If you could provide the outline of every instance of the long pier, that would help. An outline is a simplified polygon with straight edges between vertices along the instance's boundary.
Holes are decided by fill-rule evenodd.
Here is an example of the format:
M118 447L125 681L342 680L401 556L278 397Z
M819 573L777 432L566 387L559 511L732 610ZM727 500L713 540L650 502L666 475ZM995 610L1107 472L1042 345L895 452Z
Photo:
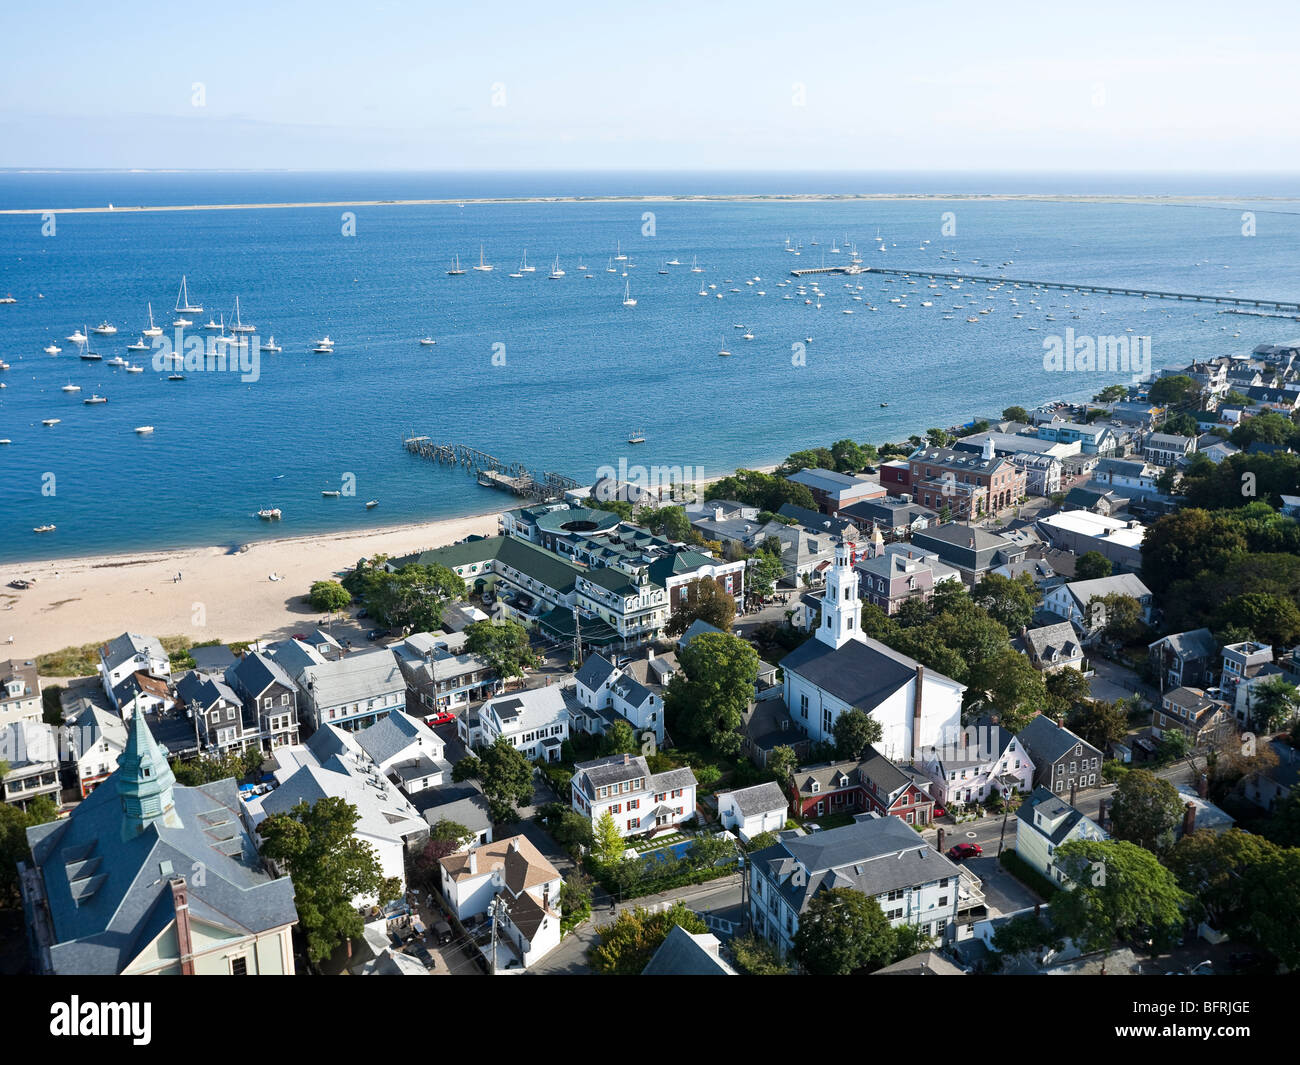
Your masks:
M1023 287L1077 292L1201 302L1244 307L1267 308L1280 311L1300 312L1300 302L1255 298L1241 296L1182 293L1114 285L1058 282L949 272L847 265L805 269L790 271L795 278L809 275L837 273L852 276L867 274L885 274L909 278L921 278L938 281L1007 284Z
M476 477L478 483L488 487L501 488L520 496L542 502L560 497L566 492L580 487L578 482L566 476L549 471L534 475L523 463L512 463L467 445L456 443L437 443L427 436L411 434L403 438L403 447L410 453L447 465L461 467Z

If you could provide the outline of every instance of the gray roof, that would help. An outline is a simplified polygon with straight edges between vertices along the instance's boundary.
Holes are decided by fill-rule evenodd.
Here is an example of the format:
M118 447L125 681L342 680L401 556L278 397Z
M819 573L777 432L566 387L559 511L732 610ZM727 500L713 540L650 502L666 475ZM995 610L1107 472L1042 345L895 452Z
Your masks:
M653 697L653 693L644 685L631 676L623 675L612 684L612 690L633 707L640 707Z
M684 767L657 774L651 775L647 783L650 791L667 791L697 786L697 781L690 767Z
M697 636L703 633L722 633L722 630L700 619L695 619L680 638L679 647L684 648Z
M1050 660L1054 651L1064 657L1072 657L1081 652L1080 641L1072 623L1067 621L1030 629L1023 634L1023 640L1038 658Z
M1058 845L1063 842L1078 823L1085 819L1085 815L1045 787L1040 786L1016 808L1016 816L1053 843ZM1034 824L1034 813L1040 806L1045 817L1050 819L1063 818L1049 833Z
M873 746L868 746L858 767L859 775L864 784L869 781L877 785L886 796L890 796L913 783L913 779L903 772Z
M688 933L679 925L674 925L643 970L641 975L684 975L688 976L719 975L739 975L718 956L719 942L711 933L695 935Z
M291 879L274 879L264 871L251 839L240 822L239 799L233 778L193 788L173 786L177 826L154 820L143 832L124 841L122 805L115 786L116 772L76 807L69 818L28 830L34 861L41 871L57 944L50 950L52 965L57 973L82 975L117 974L175 919L166 869L186 878L191 918L229 929L241 936L273 929L297 921ZM191 875L196 863L202 863L203 879Z
M236 661L235 657L228 646L221 644L216 645L196 646L190 648L188 653L195 662L195 668L204 672L222 672Z
M774 782L768 782L754 786L726 793L733 799L741 816L747 818L780 809L788 809L788 803L778 784Z
M1163 645L1183 659L1190 660L1201 658L1212 659L1216 654L1219 645L1207 627L1185 632L1172 634L1152 643L1150 647Z
M868 713L909 682L916 674L918 663L874 640L851 640L836 650L815 637L807 641L780 661L782 670L796 673L817 687ZM926 671L926 675L955 683L935 672Z
M102 740L108 743L110 747L120 750L124 749L127 741L127 725L119 716L94 705L86 705L77 716L65 723L71 726L69 741L75 757L80 758L84 753Z
M960 876L960 869L921 839L912 827L892 817L867 817L843 827L783 841L752 855L751 861L777 883L778 890L798 912L803 912L813 897L825 887L849 887L870 896ZM789 876L796 863L806 874L803 885L796 884Z
M338 660L308 667L302 675L303 682L313 691L314 702L318 705L358 702L381 695L405 692L405 683L393 652L386 648L354 653Z
M1016 736L1029 751L1032 759L1039 768L1056 762L1075 746L1082 744L1085 749L1099 755L1100 751L1048 717L1041 714L1032 719Z
M138 654L167 660L168 656L158 638L127 632L107 642L101 649L101 653L110 671L135 658Z
M268 688L277 683L293 691L298 689L290 675L273 658L260 652L253 652L246 655L226 670L226 678L234 688L245 693L250 697L257 698Z
M965 975L964 970L934 951L925 951L874 971L871 975Z
M575 675L575 682L591 690L597 690L606 682L617 667L599 654L590 654Z
M355 741L378 766L431 735L431 731L421 722L399 711L394 711L375 723L357 732L354 737ZM426 754L434 748L431 744Z
M585 789L589 797L594 796L597 788L643 777L647 778L651 775L644 757L618 754L575 765L575 777L587 783L589 787Z
M207 674L196 671L189 671L181 678L176 687L178 697L188 708L197 701L201 710L207 710L217 703L224 700L229 705L235 707L241 706L242 701L219 674Z
M1066 586L1080 604L1085 606L1093 599L1112 594L1126 595L1140 600L1151 596L1151 592L1142 582L1136 574L1122 573L1108 577L1085 580L1072 581Z

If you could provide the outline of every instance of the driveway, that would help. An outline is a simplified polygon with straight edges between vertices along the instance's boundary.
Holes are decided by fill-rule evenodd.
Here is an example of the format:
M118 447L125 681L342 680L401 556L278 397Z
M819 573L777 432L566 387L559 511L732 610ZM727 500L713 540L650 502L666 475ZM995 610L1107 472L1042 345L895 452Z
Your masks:
M1136 691L1140 694L1151 704L1160 702L1159 693L1149 685L1142 681L1135 672L1114 662L1095 656L1089 660L1094 670L1094 675L1091 679L1091 692L1094 699L1113 701L1120 699L1131 699Z

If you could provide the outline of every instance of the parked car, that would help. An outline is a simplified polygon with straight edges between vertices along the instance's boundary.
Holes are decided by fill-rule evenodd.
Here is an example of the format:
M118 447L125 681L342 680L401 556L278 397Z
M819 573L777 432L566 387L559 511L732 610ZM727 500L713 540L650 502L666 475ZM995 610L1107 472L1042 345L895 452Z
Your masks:
M431 728L446 724L452 723L456 721L456 715L450 711L442 711L424 718L425 724Z
M971 843L960 843L948 849L947 857L955 861L959 861L965 858L972 857L976 857L982 855L982 848L979 844Z
M416 943L408 948L408 953L419 960L426 968L431 969L435 967L435 962L434 958L423 943Z
M364 618L369 617L369 611L364 607L358 611L356 615L357 618Z
M386 634L384 630L378 629L372 629L367 632L367 639L371 641L376 641L383 638Z
M445 945L451 942L453 935L452 928L446 920L440 919L433 922L432 935L439 945Z
M933 815L936 818L945 817L947 812L944 807L936 805Z

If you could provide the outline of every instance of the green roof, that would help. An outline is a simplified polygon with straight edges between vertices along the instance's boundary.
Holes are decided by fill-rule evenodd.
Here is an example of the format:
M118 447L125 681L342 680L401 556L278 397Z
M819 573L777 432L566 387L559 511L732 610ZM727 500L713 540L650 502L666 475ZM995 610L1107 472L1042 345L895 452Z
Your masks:
M563 640L572 640L575 633L575 624L572 611L564 608L555 608L538 619L538 626L554 637ZM594 618L582 618L582 639L584 643L606 645L617 641L620 637L616 630L603 620Z
M694 571L700 567L711 564L717 564L718 560L711 558L692 550L682 550L656 560L650 564L649 569L652 580L663 586L669 577Z
M497 536L476 542L452 545L423 552L418 555L392 560L394 566L415 562L427 565L438 564L457 571L465 567L497 560L563 594L574 590L577 575L585 571L528 542L512 536Z
M610 567L599 567L583 573L588 580L613 593L625 596L638 596L642 591L628 574L618 569Z
M414 563L425 565L440 565L453 570L462 567L495 559L502 544L506 540L506 536L496 536L472 542L451 545L389 560L390 565L399 568L405 564Z

